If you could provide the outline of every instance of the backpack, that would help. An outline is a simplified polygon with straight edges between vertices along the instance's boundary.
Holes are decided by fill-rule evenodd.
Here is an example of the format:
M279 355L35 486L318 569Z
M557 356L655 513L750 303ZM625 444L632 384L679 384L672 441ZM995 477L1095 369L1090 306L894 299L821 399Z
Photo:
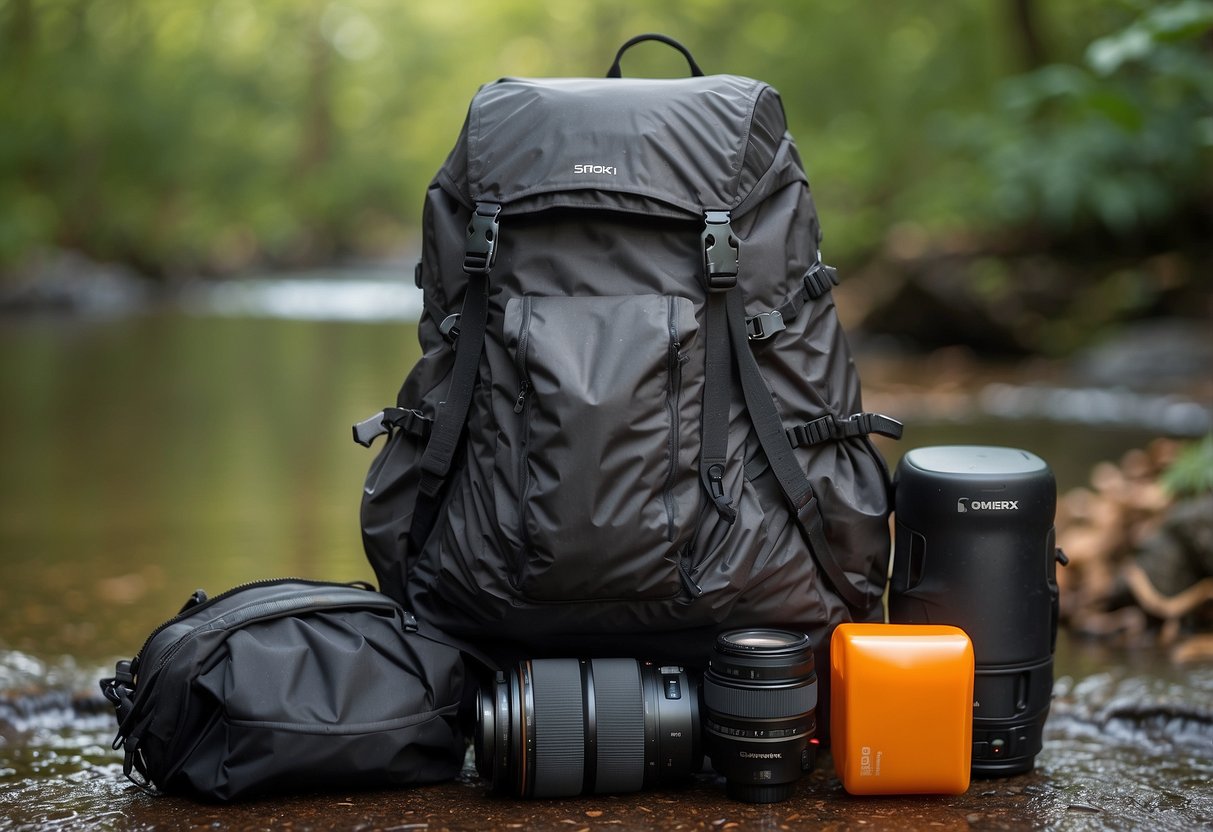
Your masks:
M606 79L501 79L477 91L456 145L428 188L423 215L423 251L414 277L425 298L418 334L423 353L391 406L353 428L357 442L388 435L366 478L361 515L364 545L382 589L437 628L474 642L503 663L534 656L622 655L703 665L722 626L784 626L809 633L821 667L832 627L843 621L881 621L889 551L889 473L868 434L901 435L900 423L862 410L859 380L830 295L837 272L820 261L818 216L777 92L765 83L732 75L704 76L687 49L663 36L643 34L622 46ZM625 50L640 40L661 40L684 52L693 74L684 80L624 79L618 66Z

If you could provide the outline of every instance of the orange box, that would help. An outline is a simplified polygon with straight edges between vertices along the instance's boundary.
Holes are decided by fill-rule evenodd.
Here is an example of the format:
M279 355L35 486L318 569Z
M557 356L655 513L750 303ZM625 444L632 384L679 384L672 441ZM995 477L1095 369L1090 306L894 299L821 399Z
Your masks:
M972 643L964 631L954 626L847 623L837 626L831 640L831 741L836 773L846 790L853 795L902 794L959 794L966 791L970 781L974 663Z

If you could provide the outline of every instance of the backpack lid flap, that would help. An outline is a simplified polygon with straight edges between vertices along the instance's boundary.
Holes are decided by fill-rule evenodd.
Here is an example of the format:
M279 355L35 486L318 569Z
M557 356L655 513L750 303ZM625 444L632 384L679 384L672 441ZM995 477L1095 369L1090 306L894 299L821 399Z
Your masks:
M787 128L779 95L765 83L737 76L717 75L684 79L504 79L482 87L472 102L461 138L438 177L468 202L498 202L510 213L558 205L629 210L640 197L647 210L678 217L739 206L775 160Z

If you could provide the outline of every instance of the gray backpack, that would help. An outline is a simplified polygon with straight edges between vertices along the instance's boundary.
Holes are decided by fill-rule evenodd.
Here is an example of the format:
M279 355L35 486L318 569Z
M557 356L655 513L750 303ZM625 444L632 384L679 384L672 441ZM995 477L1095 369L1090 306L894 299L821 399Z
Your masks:
M641 36L624 45L606 79L504 79L480 88L454 149L428 189L417 283L425 295L419 335L423 353L391 407L354 427L358 442L389 435L367 477L361 517L366 552L382 587L421 618L500 657L618 655L702 664L720 628L755 625L795 628L810 634L822 662L830 631L839 622L880 620L889 554L887 470L868 434L900 435L900 423L862 410L859 380L830 295L836 272L818 259L821 233L807 181L776 90L761 82L731 75L704 76L685 48L660 36ZM679 47L692 68L687 80L621 79L618 59L630 45L647 38Z

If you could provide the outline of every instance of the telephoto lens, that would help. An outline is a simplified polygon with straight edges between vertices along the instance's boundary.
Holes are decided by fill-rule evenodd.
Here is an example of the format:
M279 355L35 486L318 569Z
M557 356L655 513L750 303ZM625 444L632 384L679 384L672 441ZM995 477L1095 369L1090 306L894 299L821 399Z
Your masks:
M526 659L508 673L498 672L492 683L480 689L474 745L478 773L490 782L493 793L531 798L567 797L585 793L624 793L682 780L704 768L700 737L698 680L679 666L657 666L632 659L564 659Z
M750 803L772 803L790 798L797 780L814 765L809 741L816 729L817 681L814 658L807 634L775 629L742 629L719 634L703 683L705 743L714 768L725 777L729 796Z
M939 446L911 450L900 460L895 479L895 549L889 596L889 620L906 624L946 624L961 627L971 638L975 661L973 716L972 773L976 776L1007 776L1029 771L1042 747L1043 728L1049 709L1053 678L1053 658L1058 621L1057 562L1065 562L1054 542L1056 488L1053 473L1040 457L1019 449L983 446Z

